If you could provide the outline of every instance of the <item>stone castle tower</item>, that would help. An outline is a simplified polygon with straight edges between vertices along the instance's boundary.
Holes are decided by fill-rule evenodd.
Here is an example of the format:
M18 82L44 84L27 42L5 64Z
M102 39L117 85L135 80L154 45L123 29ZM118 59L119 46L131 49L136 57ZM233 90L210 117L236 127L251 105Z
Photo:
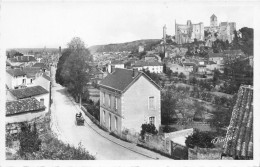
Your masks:
M167 28L166 25L164 25L163 30L163 38L164 44L166 41L166 32Z
M211 27L215 27L218 26L217 17L213 14L210 18L210 25Z

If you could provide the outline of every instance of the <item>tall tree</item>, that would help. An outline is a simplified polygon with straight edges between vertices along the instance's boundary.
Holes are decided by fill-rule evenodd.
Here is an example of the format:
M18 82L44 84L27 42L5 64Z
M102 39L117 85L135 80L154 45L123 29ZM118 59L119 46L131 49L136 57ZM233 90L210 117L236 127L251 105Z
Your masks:
M176 111L175 113L177 102L177 98L175 98L173 93L172 91L168 89L165 93L161 94L163 95L162 98L162 114L161 112L162 121L161 119L162 124L167 125L169 125L172 119L172 116L176 115Z
M61 70L60 74L63 80L63 85L68 88L68 91L73 95L78 98L82 98L81 97L84 92L84 88L87 84L89 81L89 73L88 73L90 69L89 63L93 60L89 51L85 46L84 42L79 38L75 37L68 43L68 47L67 52L64 53L64 55L66 59Z

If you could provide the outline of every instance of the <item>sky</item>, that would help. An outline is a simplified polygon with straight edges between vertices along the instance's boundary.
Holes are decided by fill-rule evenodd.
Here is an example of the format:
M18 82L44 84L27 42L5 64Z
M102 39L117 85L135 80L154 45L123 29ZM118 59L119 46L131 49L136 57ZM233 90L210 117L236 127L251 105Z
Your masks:
M246 27L254 28L255 19L254 15L256 10L253 2L238 2L232 3L227 1L215 2L197 1L193 2L189 1L111 1L106 2L102 1L79 1L75 2L67 1L49 1L48 0L35 2L31 1L2 1L1 12L2 34L3 40L2 42L6 48L40 48L47 47L51 48L66 47L67 43L74 37L79 37L85 42L86 46L90 46L94 45L125 42L142 39L158 39L162 38L162 29L165 23L167 27L167 34L174 35L174 27L175 21L180 24L186 24L187 20L191 20L194 23L204 22L204 26L209 26L210 22L210 16L214 13L217 17L219 22L229 21L236 22L237 28Z

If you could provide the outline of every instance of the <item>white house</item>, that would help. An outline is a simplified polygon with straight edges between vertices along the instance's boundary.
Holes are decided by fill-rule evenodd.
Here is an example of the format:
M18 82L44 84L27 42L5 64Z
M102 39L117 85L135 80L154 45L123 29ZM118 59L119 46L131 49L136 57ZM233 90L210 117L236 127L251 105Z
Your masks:
M27 77L26 78L26 73L20 69L10 69L6 70L6 84L9 89L17 89L23 87L27 86L26 85Z
M127 131L132 134L139 133L141 129L141 125L145 123L149 123L154 124L158 131L161 121L161 88L150 78L146 74L135 69L130 70L128 69L115 69L115 71L102 80L99 85L100 87L100 122L101 126L105 127L110 131L120 135L124 132Z
M134 69L138 69L138 71L145 70L147 70L151 72L152 73L162 73L163 71L163 67L162 63L160 63L156 61L151 62L145 61L139 61L135 63L132 67Z

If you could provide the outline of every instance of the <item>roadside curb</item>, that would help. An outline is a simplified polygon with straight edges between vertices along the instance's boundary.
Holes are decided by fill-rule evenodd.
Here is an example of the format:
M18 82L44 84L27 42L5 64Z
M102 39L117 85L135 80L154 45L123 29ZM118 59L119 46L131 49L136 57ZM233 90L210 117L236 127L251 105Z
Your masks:
M91 121L89 117L87 117L79 106L79 104L74 101L73 97L71 97L66 91L66 95L70 100L79 112L83 112L82 117L83 115L84 119L88 126L101 136L114 143L131 151L147 157L155 160L162 159L170 159L168 158L153 152L149 150L143 150L143 148L139 148L139 147L132 143L125 143L119 139L116 138L110 135L106 132L105 132L101 129L94 123ZM156 154L154 155L150 155L149 156L149 152L151 154ZM131 146L126 146L129 145Z

